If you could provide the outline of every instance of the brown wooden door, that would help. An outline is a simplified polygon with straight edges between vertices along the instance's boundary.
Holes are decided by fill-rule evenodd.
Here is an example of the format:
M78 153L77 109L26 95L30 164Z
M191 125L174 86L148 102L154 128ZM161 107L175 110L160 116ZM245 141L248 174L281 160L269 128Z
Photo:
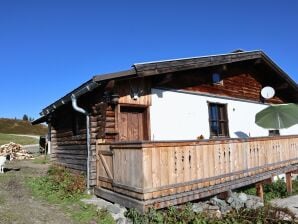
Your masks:
M131 107L127 107L121 106L120 108L119 125L119 140L122 141L133 141L148 140L148 135L147 114L147 108Z

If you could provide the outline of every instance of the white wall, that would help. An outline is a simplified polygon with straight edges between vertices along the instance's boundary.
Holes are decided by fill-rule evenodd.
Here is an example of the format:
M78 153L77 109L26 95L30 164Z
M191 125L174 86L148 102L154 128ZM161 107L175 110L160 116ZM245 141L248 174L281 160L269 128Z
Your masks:
M267 105L249 102L205 96L201 95L183 92L157 89L152 89L152 106L150 107L151 133L151 140L193 140L202 134L206 140L210 137L208 107L208 102L227 104L229 124L229 131L230 137L235 138L245 136L257 137L260 136L268 136L268 130L261 128L255 124L255 114L261 110L267 107ZM286 130L281 130L281 134L298 134L298 125Z

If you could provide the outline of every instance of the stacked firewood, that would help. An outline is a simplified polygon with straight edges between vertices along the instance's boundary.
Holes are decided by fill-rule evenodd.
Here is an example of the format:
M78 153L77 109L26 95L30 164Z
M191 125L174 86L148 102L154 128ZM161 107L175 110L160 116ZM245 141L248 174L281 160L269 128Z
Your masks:
M3 155L8 155L8 153L11 157L11 159L21 160L28 159L32 158L33 156L28 153L25 149L23 149L22 145L11 142L7 144L5 144L0 146L0 156Z

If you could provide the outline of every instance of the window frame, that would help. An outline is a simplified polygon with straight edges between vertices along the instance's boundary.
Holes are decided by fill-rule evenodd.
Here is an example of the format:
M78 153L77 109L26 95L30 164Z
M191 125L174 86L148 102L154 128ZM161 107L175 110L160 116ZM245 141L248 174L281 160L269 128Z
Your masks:
M211 140L213 138L229 138L230 136L229 132L229 128L228 111L227 104L223 103L211 102L207 102L208 106L209 125L210 136ZM212 106L216 106L217 110L217 115L218 119L212 119L211 112L211 110ZM212 122L216 122L219 130L222 130L220 134L218 130L214 135L214 131L212 129ZM223 128L220 128L222 123L223 123Z
M87 128L86 120L86 116L83 114L76 111L75 110L72 114L72 130L73 136L77 136L81 134L80 131Z

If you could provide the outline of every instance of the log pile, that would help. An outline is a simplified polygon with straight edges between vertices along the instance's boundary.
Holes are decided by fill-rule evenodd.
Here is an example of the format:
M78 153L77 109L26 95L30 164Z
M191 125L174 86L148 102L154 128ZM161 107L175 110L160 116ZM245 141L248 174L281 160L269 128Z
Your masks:
M33 156L28 153L23 147L22 145L11 142L7 144L5 144L0 146L0 156L3 155L8 155L8 153L11 157L11 159L21 160L28 159L32 158Z

